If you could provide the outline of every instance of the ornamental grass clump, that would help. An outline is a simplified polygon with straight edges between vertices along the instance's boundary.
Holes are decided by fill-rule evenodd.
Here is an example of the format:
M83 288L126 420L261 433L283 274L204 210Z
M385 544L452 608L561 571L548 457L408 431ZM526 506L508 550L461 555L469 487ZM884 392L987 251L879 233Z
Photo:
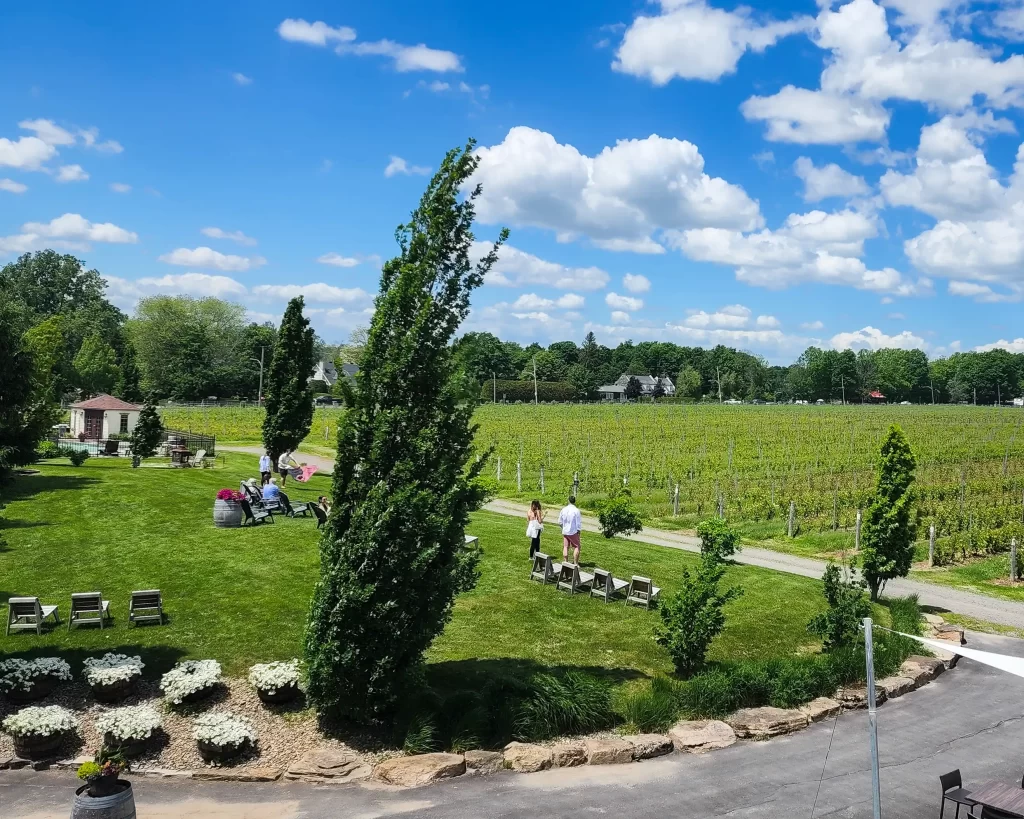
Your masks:
M161 717L155 709L147 705L139 705L110 709L96 718L95 727L104 737L104 744L109 747L116 747L128 744L143 743L151 737L154 731L160 728L162 723Z
M160 685L166 700L173 705L179 705L185 702L193 702L210 694L221 681L221 666L216 660L187 660L179 663L170 671L163 675Z
M69 664L62 659L61 658L11 659L0 662L0 691L12 699L21 700L37 699L47 695L62 681L70 681L72 677Z
M298 694L299 672L299 660L261 664L256 664L250 668L249 681L257 691L261 699L266 702L281 702L292 698Z

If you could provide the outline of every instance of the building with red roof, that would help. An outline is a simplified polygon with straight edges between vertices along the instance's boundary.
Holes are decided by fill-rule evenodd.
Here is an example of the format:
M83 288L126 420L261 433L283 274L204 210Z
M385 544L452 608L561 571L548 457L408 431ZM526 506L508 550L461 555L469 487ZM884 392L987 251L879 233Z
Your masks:
M142 407L107 394L100 394L88 399L71 405L71 435L76 436L84 434L87 439L106 439L115 434L130 434L138 420Z

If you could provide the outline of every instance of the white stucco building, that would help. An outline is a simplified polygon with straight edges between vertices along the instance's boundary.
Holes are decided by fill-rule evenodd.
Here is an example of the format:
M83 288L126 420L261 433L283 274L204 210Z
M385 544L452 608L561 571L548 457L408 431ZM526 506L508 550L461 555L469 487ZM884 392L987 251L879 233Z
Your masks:
M130 434L137 422L142 407L106 394L100 394L92 398L71 405L70 434L75 437L84 432L86 439L106 439L115 434Z

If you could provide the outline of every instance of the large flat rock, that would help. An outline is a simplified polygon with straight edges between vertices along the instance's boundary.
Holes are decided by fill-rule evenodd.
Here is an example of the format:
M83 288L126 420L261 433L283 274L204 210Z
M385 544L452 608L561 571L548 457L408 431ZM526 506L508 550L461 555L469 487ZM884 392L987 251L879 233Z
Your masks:
M669 736L678 750L694 753L701 753L730 746L735 743L737 738L733 729L725 722L718 720L679 721L669 732Z
M638 760L651 758L671 753L674 748L672 739L665 735L655 734L625 735L624 740L633 746L633 757Z
M860 685L840 689L836 693L835 698L847 709L857 709L866 708L868 704L867 699L867 689L865 685ZM876 706L881 705L885 702L888 696L884 688L880 687L876 681L875 692Z
M620 764L632 762L634 757L633 745L621 738L608 738L606 739L585 739L583 743L587 754L587 765L593 765Z
M422 786L438 780L460 776L466 772L465 758L461 755L445 753L428 753L424 754L393 758L377 765L373 772L376 777L391 784L406 787Z
M841 711L841 707L840 703L833 699L825 697L820 697L811 701L800 707L800 711L807 716L808 720L812 723L833 718Z
M285 779L342 782L352 782L368 779L372 773L372 768L355 754L339 750L323 749L309 752L289 767L285 773Z
M920 655L911 655L904 662L898 672L899 676L911 678L918 687L927 683L946 670L944 663L940 660L933 657L928 657Z
M914 690L917 686L912 678L901 676L890 676L877 681L877 685L885 690L888 699L893 699Z
M197 780L212 781L257 782L271 782L276 781L282 776L282 771L277 768L255 767L234 769L228 768L212 768L195 771L192 778Z
M511 742L504 748L503 755L505 767L515 771L524 772L534 772L547 769L552 766L552 752L550 748L533 744L516 742Z
M797 709L782 709L769 706L741 709L724 720L732 727L738 738L766 739L783 734L788 734L806 727L809 722L809 716Z
M587 753L585 747L580 743L561 743L551 747L552 761L552 767L559 768L573 767L586 764L587 760Z
M494 773L503 769L503 756L501 752L478 750L469 750L464 755L467 771L478 774L489 774Z

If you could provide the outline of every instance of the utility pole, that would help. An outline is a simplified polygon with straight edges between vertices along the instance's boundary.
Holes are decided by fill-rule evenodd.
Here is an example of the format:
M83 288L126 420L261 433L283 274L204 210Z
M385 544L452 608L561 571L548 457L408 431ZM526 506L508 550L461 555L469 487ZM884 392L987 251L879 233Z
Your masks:
M722 393L720 373L720 368L716 366L716 380L717 384L718 392L719 403L722 403Z
M933 406L935 403L935 398L933 381L930 378L931 402Z
M251 360L257 363L260 368L260 372L258 396L258 406L262 406L263 390L264 358L265 346L261 345L261 354L259 359L251 358Z
M841 375L842 402L844 406L846 405L845 396L845 375L841 373Z
M533 361L533 376L535 392L535 405L539 404L538 397L537 375L536 370L536 356L534 356Z
M997 406L1001 407L1001 388L999 382L997 382Z
M493 398L491 402L496 403L496 373L492 372L493 394Z

